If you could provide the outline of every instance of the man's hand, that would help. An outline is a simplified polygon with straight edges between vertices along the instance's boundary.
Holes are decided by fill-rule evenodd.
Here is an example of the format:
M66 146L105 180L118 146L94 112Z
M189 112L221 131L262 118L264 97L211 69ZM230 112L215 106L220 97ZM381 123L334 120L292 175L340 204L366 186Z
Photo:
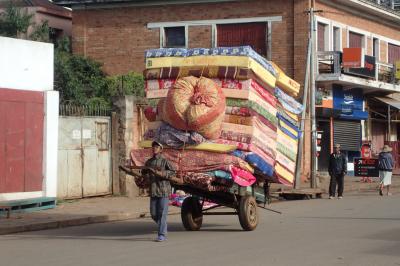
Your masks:
M153 168L148 168L152 173L160 177L166 178L164 177L166 177L165 171L157 170Z

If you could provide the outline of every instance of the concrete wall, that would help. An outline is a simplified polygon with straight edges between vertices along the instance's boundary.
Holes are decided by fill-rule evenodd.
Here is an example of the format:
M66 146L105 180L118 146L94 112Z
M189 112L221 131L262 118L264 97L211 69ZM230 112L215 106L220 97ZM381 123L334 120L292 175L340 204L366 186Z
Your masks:
M117 149L117 158L112 158L115 165L125 165L129 160L131 150L137 148L142 135L143 135L142 124L140 120L141 115L137 106L138 99L133 96L127 96L114 100L114 109L117 114L117 122L118 126L116 139L116 143L113 143L113 149ZM114 170L114 174L113 179L118 178L119 188L114 188L114 193L117 189L120 194L132 197L140 196L142 193L136 185L133 176L127 175L124 171L118 170Z

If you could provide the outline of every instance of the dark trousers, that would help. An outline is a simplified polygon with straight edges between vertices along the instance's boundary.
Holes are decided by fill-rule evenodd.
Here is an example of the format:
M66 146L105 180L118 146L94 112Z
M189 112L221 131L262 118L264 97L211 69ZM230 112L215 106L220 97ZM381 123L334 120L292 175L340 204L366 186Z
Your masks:
M167 220L168 210L169 198L167 197L151 197L150 200L150 211L152 219L157 223L158 227L158 235L161 236L166 236L167 234Z
M336 189L336 185L337 185L338 197L343 196L344 184L344 175L342 174L338 174L340 175L331 175L329 190L329 196L335 196Z

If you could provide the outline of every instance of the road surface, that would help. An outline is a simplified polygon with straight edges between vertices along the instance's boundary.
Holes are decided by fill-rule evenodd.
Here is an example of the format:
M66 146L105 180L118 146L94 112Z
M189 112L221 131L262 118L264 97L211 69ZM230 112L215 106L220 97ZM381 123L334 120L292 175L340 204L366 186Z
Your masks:
M235 265L315 265L319 266L336 265L400 265L400 196L380 197L375 194L348 196L341 200L332 200L324 199L280 202L270 206L284 213L281 215L259 209L261 221L256 230L251 232L242 231L236 216L205 216L202 230L197 232L188 232L183 229L179 215L169 216L169 232L168 241L161 243L155 243L155 226L150 219L131 220L127 221L83 226L2 236L0 236L0 247L1 265L17 266L22 265L38 266L91 265L95 266L128 265L186 265L190 266Z

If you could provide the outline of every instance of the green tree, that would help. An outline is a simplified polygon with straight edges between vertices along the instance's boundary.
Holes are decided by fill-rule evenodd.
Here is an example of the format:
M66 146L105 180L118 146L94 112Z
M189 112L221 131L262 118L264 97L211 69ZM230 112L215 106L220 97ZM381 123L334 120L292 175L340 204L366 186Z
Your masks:
M27 10L14 6L11 1L10 1L7 7L4 12L0 13L0 36L28 39L31 40L49 42L49 37L50 29L47 21L37 24L32 21L33 17L33 14L29 14ZM32 27L32 33L28 34L29 27Z

